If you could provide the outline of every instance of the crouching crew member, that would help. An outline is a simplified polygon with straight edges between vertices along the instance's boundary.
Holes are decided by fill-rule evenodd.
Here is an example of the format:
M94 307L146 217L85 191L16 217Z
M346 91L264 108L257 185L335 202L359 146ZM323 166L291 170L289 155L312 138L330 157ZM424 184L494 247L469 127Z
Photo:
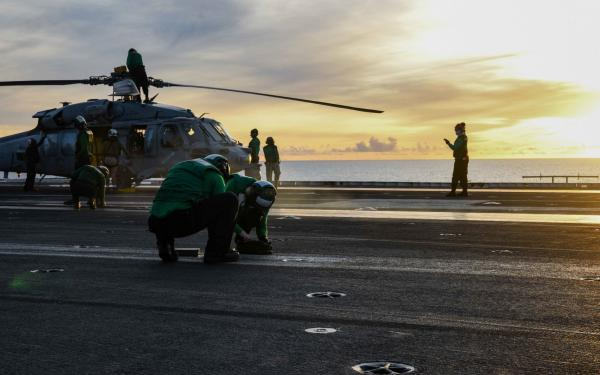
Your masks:
M178 257L174 245L174 238L189 236L208 227L208 240L205 248L204 257L204 263L231 262L239 260L239 252L230 249L230 245L233 234L238 207L238 200L234 194L225 192L225 183L224 178L228 178L230 169L227 159L219 154L208 155L205 159L197 159L180 162L171 168L156 195L153 202L148 223L150 232L155 233L160 258L166 262L176 261Z
M231 192L237 195L240 204L238 216L235 228L236 235L235 240L237 249L240 253L255 254L272 254L271 242L268 237L267 221L269 211L275 200L276 193L276 189L270 182L264 181L258 181L250 177L234 174L228 181L226 187L226 191ZM250 233L254 227L259 241L251 240Z
M451 187L451 191L447 195L448 197L452 197L456 196L456 189L460 181L462 191L458 196L467 197L468 195L468 170L469 158L467 145L468 141L465 128L465 123L461 122L455 126L455 132L457 137L453 145L448 139L444 139L445 143L453 150L454 164Z
M106 180L109 174L109 170L104 166L95 167L91 165L84 165L76 170L73 174L70 182L70 186L74 208L79 210L81 206L79 198L82 196L88 198L88 204L91 209L95 209L97 206L103 209L106 205L105 198L105 192Z

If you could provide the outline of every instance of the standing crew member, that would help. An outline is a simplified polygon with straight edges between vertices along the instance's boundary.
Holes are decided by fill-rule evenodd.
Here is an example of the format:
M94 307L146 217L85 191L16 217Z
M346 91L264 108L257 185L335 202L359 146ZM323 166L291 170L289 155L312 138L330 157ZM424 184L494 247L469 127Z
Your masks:
M455 126L455 132L457 137L453 145L448 139L444 139L445 143L453 150L453 155L455 159L452 178L451 192L447 194L448 197L452 197L456 196L456 189L460 181L462 191L459 196L468 197L468 166L469 160L467 144L468 140L465 128L465 123L461 122Z
M280 160L277 146L276 146L273 138L269 136L266 140L266 145L263 149L265 160L266 173L266 177L269 182L274 183L275 187L279 187L279 178L281 173L280 168ZM274 179L272 178L274 173Z
M126 63L128 69L137 87L138 91L143 90L145 97L144 103L149 103L148 84L149 86L148 79L145 68L142 58L141 54L137 52L134 48L129 48L128 55ZM139 99L141 102L141 94Z
M38 142L33 138L29 138L27 147L25 153L25 157L27 174L26 181L24 187L24 191L33 191L35 190L34 186L36 173L36 167L40 160L39 147L42 145L46 138L46 136L42 130L42 139Z
M88 198L88 204L90 209L94 209L97 207L103 208L106 206L105 197L106 180L109 174L109 170L104 166L95 167L91 165L84 165L76 170L73 174L70 182L70 186L74 208L78 210L81 206L79 198L83 196Z
M165 262L176 261L178 257L174 245L174 238L188 236L208 227L208 239L205 250L204 257L204 263L233 262L239 260L239 252L230 249L230 245L233 234L238 207L238 200L234 194L225 192L225 185L224 178L228 178L230 169L227 159L220 155L213 154L201 159L188 160L178 163L171 168L156 195L153 202L148 223L150 231L155 233L160 257Z
M118 131L115 129L110 129L108 132L108 137L103 143L103 163L108 167L110 172L110 176L113 176L113 182L114 180L114 172L116 168L119 164L119 160L122 152L127 154L125 147L119 142L118 135ZM107 178L107 183L109 182Z
M85 165L92 165L92 155L93 133L87 127L87 123L84 117L79 114L74 120L75 127L78 131L75 150L75 170Z
M259 133L257 129L252 129L250 133L251 137L251 140L248 145L250 149L250 153L251 161L250 159L251 166L246 171L246 175L252 177L256 179L261 179L260 172L259 158L260 146L260 141L258 138Z
M226 184L226 191L234 193L238 196L239 204L239 211L235 228L235 240L237 249L240 253L261 254L272 254L271 242L268 237L267 221L269 211L275 201L276 191L275 187L269 182L265 181L258 181L251 177L243 176L237 174L233 174ZM258 241L252 240L249 234L255 227Z

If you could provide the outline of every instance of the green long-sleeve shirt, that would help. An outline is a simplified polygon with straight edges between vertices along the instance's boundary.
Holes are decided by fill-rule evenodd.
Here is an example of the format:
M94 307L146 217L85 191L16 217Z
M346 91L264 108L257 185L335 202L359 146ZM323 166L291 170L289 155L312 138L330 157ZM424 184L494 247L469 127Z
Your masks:
M99 204L104 204L105 200L105 192L106 182L104 174L100 170L95 167L91 165L85 165L75 170L72 176L72 180L85 183L96 188L97 189L97 193L96 197Z
M86 158L91 157L92 153L91 146L93 142L93 133L89 130L80 130L77 135L76 144L76 158L80 160Z
M129 71L132 71L133 68L139 66L143 66L143 62L141 54L137 52L129 52L128 55L126 64Z
M172 167L169 171L166 178L161 185L154 199L150 214L159 218L163 218L175 211L188 209L192 207L194 203L221 193L225 192L225 183L223 178L219 171L213 166L207 162L201 159L195 159L181 162Z
M455 140L454 144L450 143L447 145L453 150L453 154L454 158L461 159L468 156L468 147L467 149L468 137L464 134L459 136Z
M245 193L246 189L256 181L254 178L246 176L242 176L238 174L233 174L226 184L226 191L231 192L240 198L246 199ZM256 230L257 235L259 238L263 238L267 237L268 231L267 227L268 221L268 210L266 210L260 220ZM235 229L235 234L239 234L244 230L237 223ZM242 199L240 199L240 204L242 203ZM244 197L240 197L241 194Z
M276 145L268 145L264 147L263 148L263 152L265 157L265 161L268 163L279 163L280 161L279 156L278 149Z
M251 152L251 158L252 162L258 162L259 160L260 145L260 141L257 137L253 137L249 143L248 147L250 148Z

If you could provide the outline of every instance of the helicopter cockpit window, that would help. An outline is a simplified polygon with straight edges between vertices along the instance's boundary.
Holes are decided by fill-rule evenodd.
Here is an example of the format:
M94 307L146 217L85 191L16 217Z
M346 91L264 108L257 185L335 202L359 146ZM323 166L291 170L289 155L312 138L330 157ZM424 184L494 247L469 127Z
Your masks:
M161 146L167 148L174 148L181 147L183 143L181 138L178 134L176 127L172 125L167 125L162 128L161 134Z
M233 141L232 139L222 126L222 124L218 122L213 122L212 125L219 134L224 140L228 142L232 142Z

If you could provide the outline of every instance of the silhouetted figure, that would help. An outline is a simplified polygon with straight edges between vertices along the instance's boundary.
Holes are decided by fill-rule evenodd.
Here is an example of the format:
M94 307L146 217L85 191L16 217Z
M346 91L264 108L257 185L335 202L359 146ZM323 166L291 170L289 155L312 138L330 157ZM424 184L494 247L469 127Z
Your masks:
M129 48L128 55L126 65L136 85L138 90L142 89L145 96L145 103L149 102L148 86L149 86L147 74L143 62L141 54L137 52L134 48Z
M109 168L110 174L113 178L113 182L115 180L114 173L118 166L119 166L121 153L125 153L127 156L127 151L123 145L120 142L118 138L118 133L117 129L110 129L108 132L108 137L104 140L102 150L103 148L103 156L102 160L105 166ZM107 177L107 186L110 180Z
M25 152L26 169L27 173L26 181L23 190L26 191L31 191L35 190L34 186L36 173L36 166L40 161L39 148L44 142L46 138L46 135L42 133L43 135L40 141L38 142L33 138L28 138L28 145Z
M70 183L70 187L73 205L76 210L79 210L81 206L79 198L83 196L88 198L88 205L90 209L94 209L97 207L104 208L106 205L105 199L106 179L108 178L109 172L108 168L104 166L95 167L91 165L84 165L76 170L73 174Z
M76 170L85 165L92 165L92 155L93 133L88 129L86 120L83 116L79 115L74 119L75 128L79 130L78 131L76 142L75 151L75 170Z
M446 143L453 151L453 155L455 159L452 178L451 191L447 195L448 197L452 197L456 196L456 189L460 181L462 191L458 196L468 196L468 166L469 160L467 144L468 140L465 128L465 123L461 122L455 126L455 132L457 137L453 145L448 139L443 139Z
M273 138L269 136L266 140L267 145L263 148L263 152L265 157L266 177L268 181L272 183L277 187L279 186L279 180L281 172L280 167L280 160L277 146L276 146Z
M259 158L260 146L260 141L258 138L259 133L257 129L252 129L250 133L251 137L251 141L250 141L248 146L250 149L250 162L252 165L248 168L247 168L245 173L246 175L259 180L261 179L260 172Z

